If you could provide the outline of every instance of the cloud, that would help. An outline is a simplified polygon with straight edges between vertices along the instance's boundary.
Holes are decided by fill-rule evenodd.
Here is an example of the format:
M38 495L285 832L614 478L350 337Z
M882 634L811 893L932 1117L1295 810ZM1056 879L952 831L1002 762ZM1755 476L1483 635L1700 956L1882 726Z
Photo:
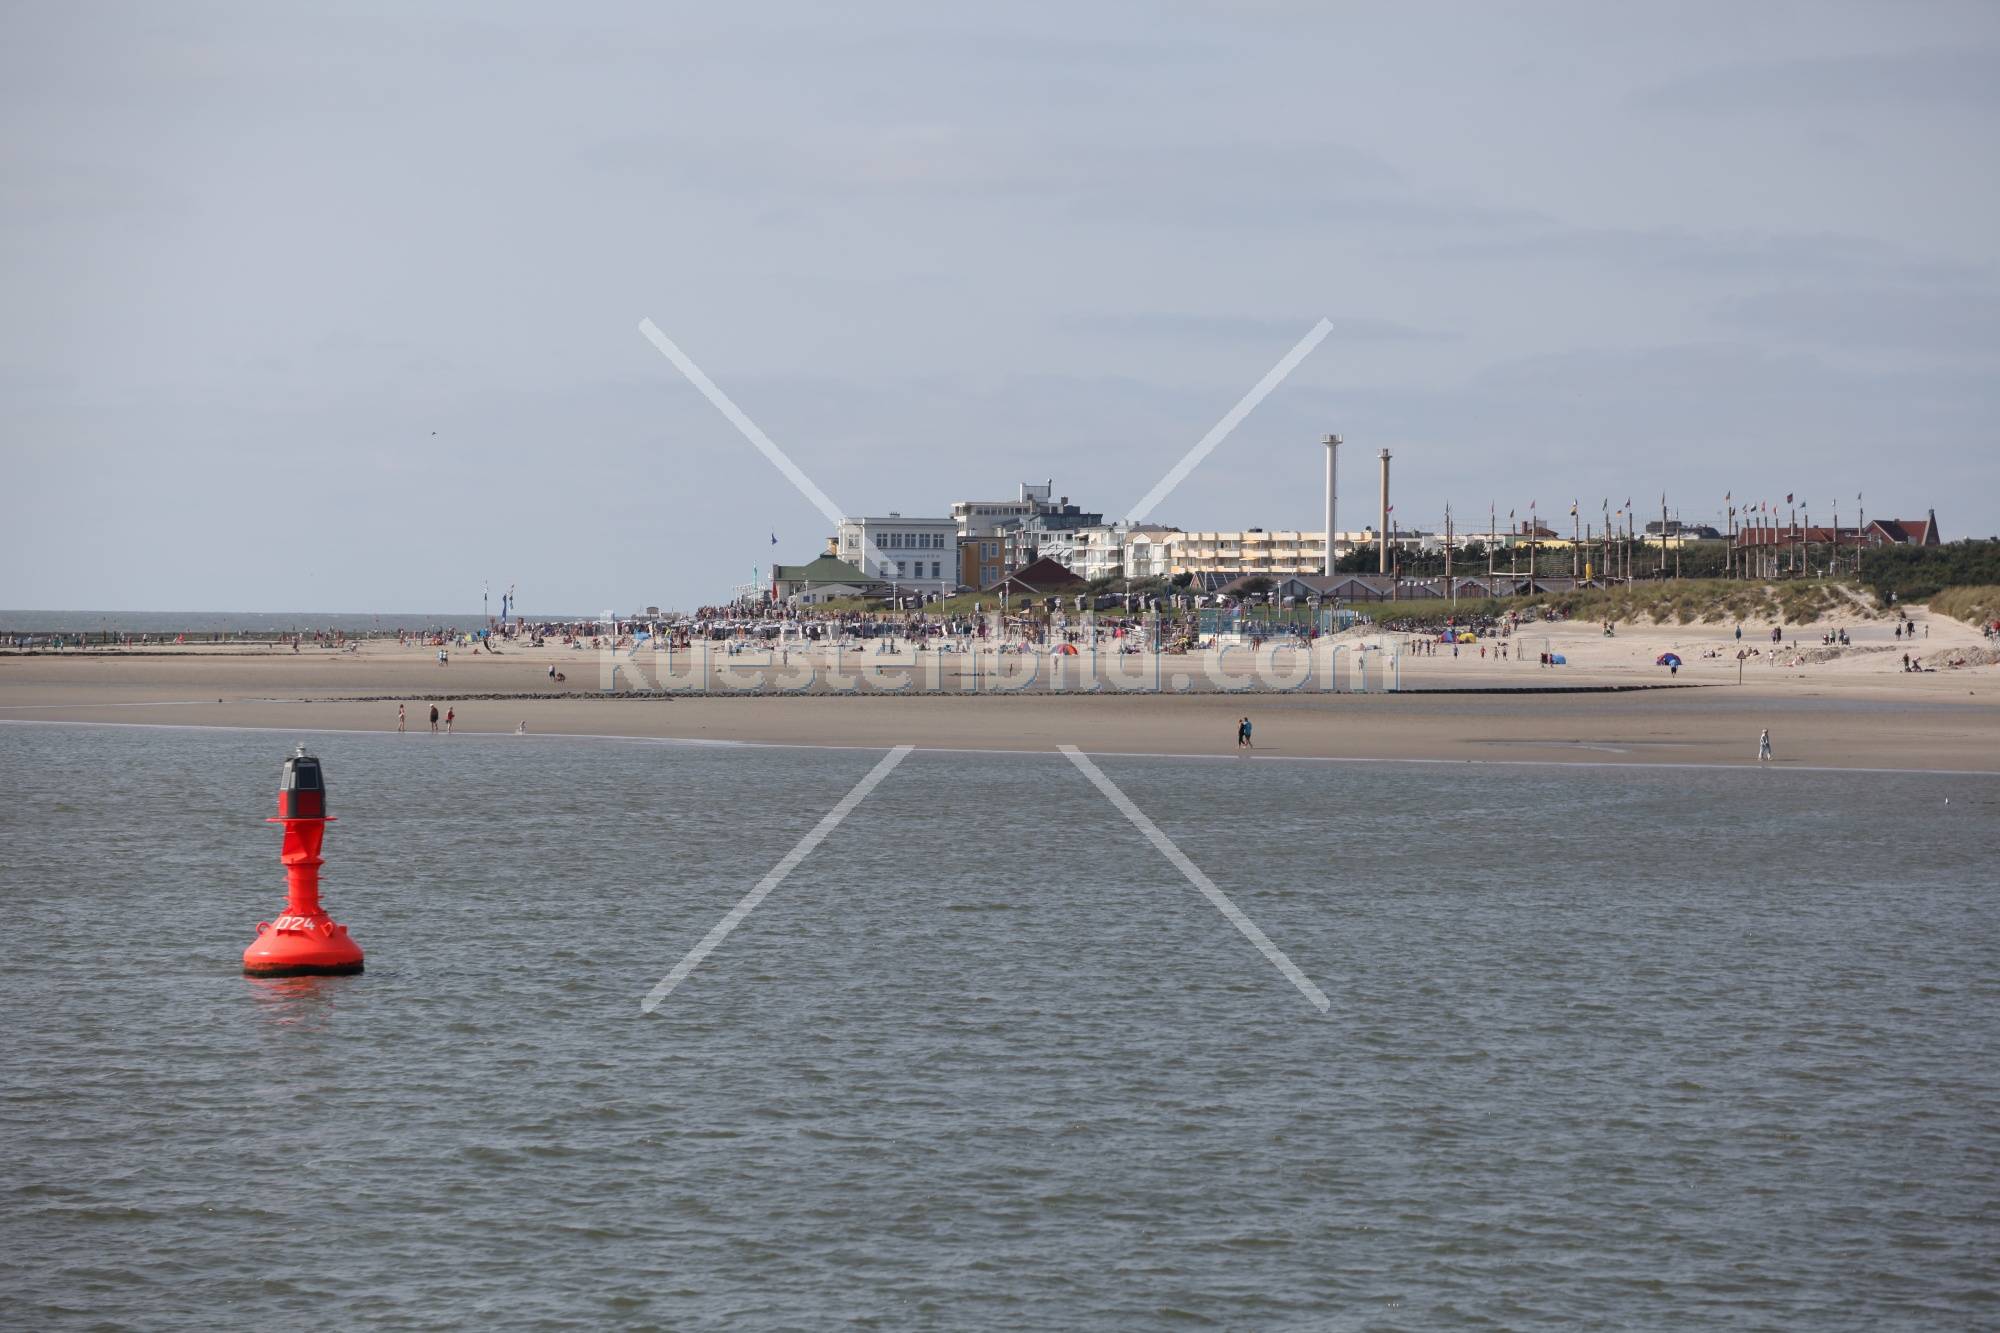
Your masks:
M1828 347L1864 347L1928 352L1991 354L2000 350L2000 301L1992 287L1874 287L1791 287L1754 293L1722 303L1716 314L1725 323L1745 330Z
M1318 318L1310 313L1286 316L1262 316L1161 312L1134 313L1072 316L1059 322L1064 330L1123 339L1190 339L1268 343L1280 349L1312 330ZM1328 340L1348 343L1433 342L1456 340L1457 334L1426 329L1384 318L1326 316L1331 328Z
M1978 267L1926 259L1876 239L1832 232L1702 231L1685 228L1575 227L1544 218L1536 225L1510 234L1430 246L1413 253L1430 258L1473 261L1595 263L1622 269L1646 269L1668 274L1729 278L1751 275L1765 281L1785 277L1850 279L1858 272L1902 280L1958 284L1986 276Z
M2000 109L2000 48L1985 46L1860 55L1840 58L1749 63L1720 67L1644 90L1633 97L1633 105L1646 110L1722 114L1762 110L1831 110L1899 107Z
M826 126L778 137L709 133L625 135L599 138L575 150L579 164L601 173L672 181L676 188L776 208L822 208L830 202L935 203L985 211L1002 203L1028 206L1037 216L1145 227L1326 232L1353 225L1442 234L1509 232L1547 220L1527 210L1489 206L1457 193L1418 187L1373 152L1327 140L1269 141L1090 142L967 127L953 122L912 122L890 125Z

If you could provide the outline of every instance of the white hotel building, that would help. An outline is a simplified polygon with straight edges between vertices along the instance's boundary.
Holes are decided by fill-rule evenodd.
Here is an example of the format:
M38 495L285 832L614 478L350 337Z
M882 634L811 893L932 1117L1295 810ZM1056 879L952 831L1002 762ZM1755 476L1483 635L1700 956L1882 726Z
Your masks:
M1117 572L1131 579L1166 576L1171 573L1169 554L1172 540L1179 535L1179 530L1170 526L1147 524L1137 525L1107 524L1078 529L1073 533L1074 551L1068 567L1087 580L1101 579Z
M873 577L894 585L899 595L943 596L954 592L959 582L958 524L950 517L909 518L893 512L885 516L844 518L837 533L838 557Z

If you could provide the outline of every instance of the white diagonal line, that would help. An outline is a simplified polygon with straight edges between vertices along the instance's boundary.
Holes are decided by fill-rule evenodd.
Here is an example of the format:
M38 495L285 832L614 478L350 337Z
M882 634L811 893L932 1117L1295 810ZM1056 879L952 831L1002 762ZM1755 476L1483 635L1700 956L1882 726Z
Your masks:
M907 744L893 748L776 864L640 1002L641 1013L651 1012L748 916L835 827L906 757L913 747Z
M1330 321L1322 317L1293 347L1125 516L1124 522L1131 525L1143 522L1160 502L1289 375L1332 329Z
M846 516L816 483L742 410L689 356L647 317L640 320L639 331L673 364L706 399L816 507L838 532ZM872 577L888 565L879 545L863 528L862 574Z
M838 529L845 516L824 492L668 337L647 317L638 326L641 332L738 430L755 447Z
M1058 747L1167 860L1175 866L1322 1014L1329 1010L1330 1001L1270 939L1085 755L1071 744Z

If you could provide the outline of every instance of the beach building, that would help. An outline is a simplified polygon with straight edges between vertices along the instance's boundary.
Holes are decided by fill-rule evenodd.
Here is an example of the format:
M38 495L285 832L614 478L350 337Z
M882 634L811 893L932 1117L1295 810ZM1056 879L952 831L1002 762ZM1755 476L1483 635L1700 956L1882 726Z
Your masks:
M1052 480L1042 484L1020 483L1013 500L960 500L950 506L959 546L960 581L968 587L987 588L996 577L1022 569L1036 560L1048 556L1071 568L1081 564L1087 544L1076 534L1103 525L1104 515L1082 510L1065 496L1055 497Z
M1858 526L1813 525L1779 518L1768 522L1746 521L1736 529L1733 548L1741 556L1774 558L1794 550L1803 552L1815 547L1838 552L1898 545L1936 546L1941 544L1935 512L1932 508L1924 520L1875 519ZM1761 572L1771 572L1770 566L1763 566Z
M909 517L893 512L879 517L850 517L842 520L837 535L839 557L865 575L891 586L892 595L946 596L959 585L960 563L957 522L949 517Z
M1873 546L1901 544L1919 546L1936 546L1941 544L1935 512L1933 507L1924 520L1872 520L1861 530L1865 545Z
M1783 547L1804 542L1816 545L1838 544L1847 547L1877 547L1895 545L1936 546L1941 544L1935 510L1931 509L1925 519L1875 519L1858 526L1811 525L1782 518L1763 523L1739 520L1734 542L1738 548ZM1648 524L1649 531L1657 525Z
M1011 571L983 591L996 593L1005 592L1012 596L1029 596L1067 593L1083 588L1085 579L1052 558L1042 557L1017 570Z
M1005 575L1005 543L995 531L979 535L958 537L959 585L965 588L983 589Z
M1399 576L1374 574L1294 575L1268 578L1269 587L1252 587L1267 581L1264 576L1245 576L1211 590L1223 596L1304 603L1317 599L1326 606L1404 600L1465 599L1545 593L1562 593L1601 585L1599 581L1559 576L1529 578L1502 573L1498 575L1438 576Z
M781 604L814 605L835 598L882 595L887 589L886 585L867 577L857 567L830 554L825 554L805 565L776 564L772 566L770 595L772 600Z
M998 533L1003 528L1032 516L1052 501L1053 479L1043 484L1019 483L1017 497L1012 500L961 500L951 504L951 513L961 538L987 537Z
M1223 582L1246 575L1321 574L1325 567L1327 533L1254 528L1241 531L1195 531L1178 533L1167 538L1169 573L1221 577ZM1336 533L1335 552L1336 559L1359 547L1374 547L1377 535L1371 530ZM1400 548L1418 549L1423 534L1399 532L1393 539Z
M1068 566L1086 580L1095 580L1119 575L1128 578L1165 577L1169 572L1167 539L1178 533L1179 529L1165 525L1112 523L1077 529L1074 535L1074 555Z
M1120 541L1126 578L1168 578L1172 573L1173 540L1182 534L1177 527L1151 525L1135 525L1126 531Z
M1052 503L1043 505L1038 512L1005 527L1000 534L1006 545L1004 557L1008 571L1021 570L1038 559L1050 558L1071 569L1079 562L1078 533L1104 524L1103 513L1083 511L1065 496Z
M1182 533L1171 542L1170 565L1174 574L1221 574L1233 579L1241 576L1317 573L1323 569L1326 553L1324 532L1310 533L1291 530L1267 531L1261 527L1238 531L1191 531Z

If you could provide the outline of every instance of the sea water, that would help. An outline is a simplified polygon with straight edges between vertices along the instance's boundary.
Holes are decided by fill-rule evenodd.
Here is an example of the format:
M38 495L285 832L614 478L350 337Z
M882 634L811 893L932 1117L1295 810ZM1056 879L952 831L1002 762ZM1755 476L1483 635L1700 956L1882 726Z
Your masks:
M1331 1001L1322 1015L1062 755L912 753L650 1014L639 1001L873 767L883 752L411 734L306 736L330 779L324 898L369 954L363 977L267 981L240 975L240 950L284 901L272 810L287 733L0 725L0 1305L10 1326L210 1327L329 1320L369 1327L1447 1327L1966 1328L2000 1322L2000 1067L1994 1059L2000 779L1783 770L1098 758L1099 765Z

